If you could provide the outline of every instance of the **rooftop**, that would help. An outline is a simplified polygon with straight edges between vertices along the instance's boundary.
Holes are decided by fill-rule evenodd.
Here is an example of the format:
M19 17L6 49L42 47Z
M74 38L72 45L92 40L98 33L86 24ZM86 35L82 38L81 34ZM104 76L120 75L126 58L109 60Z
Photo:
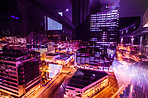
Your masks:
M81 48L76 51L79 53L89 53L98 52L102 52L102 49L104 52L105 48L104 50L101 46L99 47L91 47Z
M55 56L60 54L54 53L48 53L45 55L50 56Z
M69 83L68 82L68 86L79 88L81 89L89 85L102 78L108 75L106 72L102 72L90 70L82 69L77 69L77 70L74 75L71 79Z
M15 58L20 57L28 54L20 50L5 50L7 51L2 51L0 55L0 56L13 57L17 57Z
M61 56L54 59L58 60L66 60L70 57Z

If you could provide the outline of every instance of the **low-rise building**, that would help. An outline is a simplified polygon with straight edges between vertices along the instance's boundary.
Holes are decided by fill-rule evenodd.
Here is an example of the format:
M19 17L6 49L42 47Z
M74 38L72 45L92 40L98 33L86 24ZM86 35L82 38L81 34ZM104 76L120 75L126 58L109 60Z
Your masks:
M46 56L46 61L49 62L58 63L60 65L65 65L69 62L74 58L74 54L62 53L59 54L55 53L56 54L52 53L47 53Z
M102 69L104 70L105 68L109 69L111 64L112 64L112 59L109 58L107 53L107 49L105 50L104 48L98 47L89 47L85 48L82 48L78 49L76 53L75 54L75 62L74 62L76 67L85 69L98 70L102 70Z
M46 74L47 78L51 78L51 79L55 77L60 71L61 73L62 67L63 66L55 63L47 63L48 69L46 70Z
M109 82L108 81L108 74L105 72L96 71L83 69L77 69L77 70L66 87L65 92L68 97L69 98L89 98L93 96L95 94L100 91L107 86Z
M55 63L62 64L60 65L65 65L69 63L74 57L74 54L60 54L60 56L55 58Z

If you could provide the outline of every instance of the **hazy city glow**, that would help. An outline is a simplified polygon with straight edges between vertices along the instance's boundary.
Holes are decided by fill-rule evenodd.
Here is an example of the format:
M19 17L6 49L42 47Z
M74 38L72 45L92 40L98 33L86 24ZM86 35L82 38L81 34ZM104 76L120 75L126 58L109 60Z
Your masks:
M0 98L148 98L148 0L81 0L1 0L0 3Z

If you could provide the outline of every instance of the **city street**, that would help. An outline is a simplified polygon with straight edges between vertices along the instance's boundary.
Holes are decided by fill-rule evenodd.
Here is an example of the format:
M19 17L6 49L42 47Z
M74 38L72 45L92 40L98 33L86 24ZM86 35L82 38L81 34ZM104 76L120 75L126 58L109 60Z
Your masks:
M113 67L115 68L113 68L117 78L119 86L121 87L121 86L125 85L126 88L128 84L131 84L132 87L130 91L130 95L128 96L135 98L147 98L148 94L148 74L147 69L148 71L148 65L147 67L148 62L144 61L144 62L140 60L137 58L132 59L129 57L130 58L126 58L127 52L124 53L124 55L123 55L123 51L119 51L117 52L118 58L118 60L114 60ZM132 57L136 57L136 54L131 55L132 54L130 54ZM123 94L123 91L122 92Z
M91 98L111 98L119 88L118 85L116 78L114 75L110 75L110 72L109 75L109 85L98 93ZM119 97L114 97L117 98ZM112 72L111 74L113 74Z
M74 69L73 67L69 67L74 65L70 65L71 63L71 61L69 65L68 63L68 66L64 67L61 72L54 77L45 87L41 87L39 90L32 95L27 98L51 98L51 96L53 96L52 98L56 98L54 96L53 94L63 85L64 88L64 84L61 84L65 81L67 83L69 82L64 80L68 80L68 78L72 77L72 76L76 70L77 69ZM64 95L64 89L62 92L63 92L62 95ZM59 93L58 97L61 96ZM61 91L59 92L61 93Z
M130 97L131 96L134 98L140 98L138 97L145 98L148 94L148 87L147 72L145 67L146 63L137 63L131 59L124 58L122 55L122 60L120 56L119 60L114 60L113 66L115 67L116 65L117 69L115 70L114 68L114 72L108 72L109 76L109 85L105 88L95 94L92 98L119 98L119 95L124 93L123 92L123 91L128 84L130 84L134 87L133 88L130 93ZM39 92L34 93L31 98L64 98L65 88L68 83L76 70L74 67L73 62L73 60L67 64L68 65L63 67L61 72L52 79L45 87L41 87L38 91ZM115 75L114 73L115 71ZM128 75L128 79L127 77Z
M135 96L135 98L137 97L138 98L147 98L148 96L148 72L145 70L148 70L148 69L147 69L143 67L147 65L144 65L148 63L141 63L141 65L140 63L136 69L135 69L137 73L138 76L133 77L132 80L133 86L134 84L133 91L133 96Z

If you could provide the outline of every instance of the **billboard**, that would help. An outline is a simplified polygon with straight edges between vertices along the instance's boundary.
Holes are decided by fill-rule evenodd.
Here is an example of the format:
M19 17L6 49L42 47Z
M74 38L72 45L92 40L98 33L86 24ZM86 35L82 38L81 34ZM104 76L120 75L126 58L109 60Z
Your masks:
M61 24L58 22L50 18L45 16L45 30L62 30L62 24ZM47 27L46 28L46 26L47 26Z
M49 78L54 78L54 76L58 74L62 69L62 65L54 64L49 64L49 68L50 70L49 74Z

